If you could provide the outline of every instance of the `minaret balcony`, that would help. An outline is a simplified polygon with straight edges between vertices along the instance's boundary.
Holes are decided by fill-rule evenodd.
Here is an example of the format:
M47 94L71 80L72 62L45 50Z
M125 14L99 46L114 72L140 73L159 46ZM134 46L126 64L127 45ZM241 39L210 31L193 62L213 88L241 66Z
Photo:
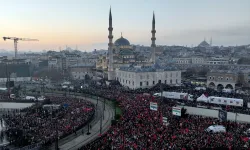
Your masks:
M151 33L156 33L156 30L152 30Z
M113 39L113 35L109 35L108 37L109 39Z
M113 28L111 27L108 28L109 31L113 31Z
M152 37L151 40L154 41L157 39L154 37Z

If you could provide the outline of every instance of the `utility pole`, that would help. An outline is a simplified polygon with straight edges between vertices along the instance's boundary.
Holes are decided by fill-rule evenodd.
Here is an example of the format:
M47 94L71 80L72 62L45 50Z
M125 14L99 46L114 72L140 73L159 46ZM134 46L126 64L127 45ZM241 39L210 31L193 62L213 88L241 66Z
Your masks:
M102 116L103 114L103 121L104 119L105 115L104 117L105 105L105 100L103 100L103 111Z
M57 119L55 119L55 123L56 133L56 137L55 146L55 150L59 150L58 139L58 132Z
M102 114L101 113L100 124L100 134L102 134L102 115L105 116Z
M116 118L116 100L113 100L113 103L115 111L114 119L116 120L115 116Z
M88 130L87 135L91 134L90 131L90 124L88 122Z
M236 144L236 132L234 132L233 143L233 149L235 149L235 144L236 146L235 142ZM236 111L235 116L235 126L237 123L237 119L238 113Z

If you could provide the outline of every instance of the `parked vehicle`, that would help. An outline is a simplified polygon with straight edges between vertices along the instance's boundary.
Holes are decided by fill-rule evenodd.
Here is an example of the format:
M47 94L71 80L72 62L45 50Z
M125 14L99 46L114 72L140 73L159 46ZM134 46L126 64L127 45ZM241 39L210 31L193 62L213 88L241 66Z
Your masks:
M162 96L168 98L172 99L187 100L193 101L193 95L191 95L187 93L173 92L165 92L165 90L162 94ZM161 96L161 93L155 93L154 96Z
M232 93L234 91L231 89L227 89L226 88L222 89L222 92L225 93Z
M33 96L27 96L26 95L25 100L35 100L37 99Z
M232 98L220 97L210 96L208 97L206 98L208 99L199 99L198 97L197 102L199 102L212 103L212 104L227 105L234 106L243 107L243 99Z

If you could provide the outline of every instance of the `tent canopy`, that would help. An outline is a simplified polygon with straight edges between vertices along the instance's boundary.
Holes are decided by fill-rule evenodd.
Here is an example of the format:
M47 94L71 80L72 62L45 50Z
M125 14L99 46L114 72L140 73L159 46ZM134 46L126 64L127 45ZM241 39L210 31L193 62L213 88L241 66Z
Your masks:
M208 99L203 93L198 99L197 97L197 101L201 101L206 102L208 101Z

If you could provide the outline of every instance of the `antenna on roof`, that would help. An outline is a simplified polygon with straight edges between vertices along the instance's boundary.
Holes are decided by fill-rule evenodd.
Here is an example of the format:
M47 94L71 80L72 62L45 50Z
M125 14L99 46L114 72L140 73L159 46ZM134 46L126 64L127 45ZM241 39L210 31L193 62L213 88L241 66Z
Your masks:
M121 38L122 36L122 31L121 33Z

